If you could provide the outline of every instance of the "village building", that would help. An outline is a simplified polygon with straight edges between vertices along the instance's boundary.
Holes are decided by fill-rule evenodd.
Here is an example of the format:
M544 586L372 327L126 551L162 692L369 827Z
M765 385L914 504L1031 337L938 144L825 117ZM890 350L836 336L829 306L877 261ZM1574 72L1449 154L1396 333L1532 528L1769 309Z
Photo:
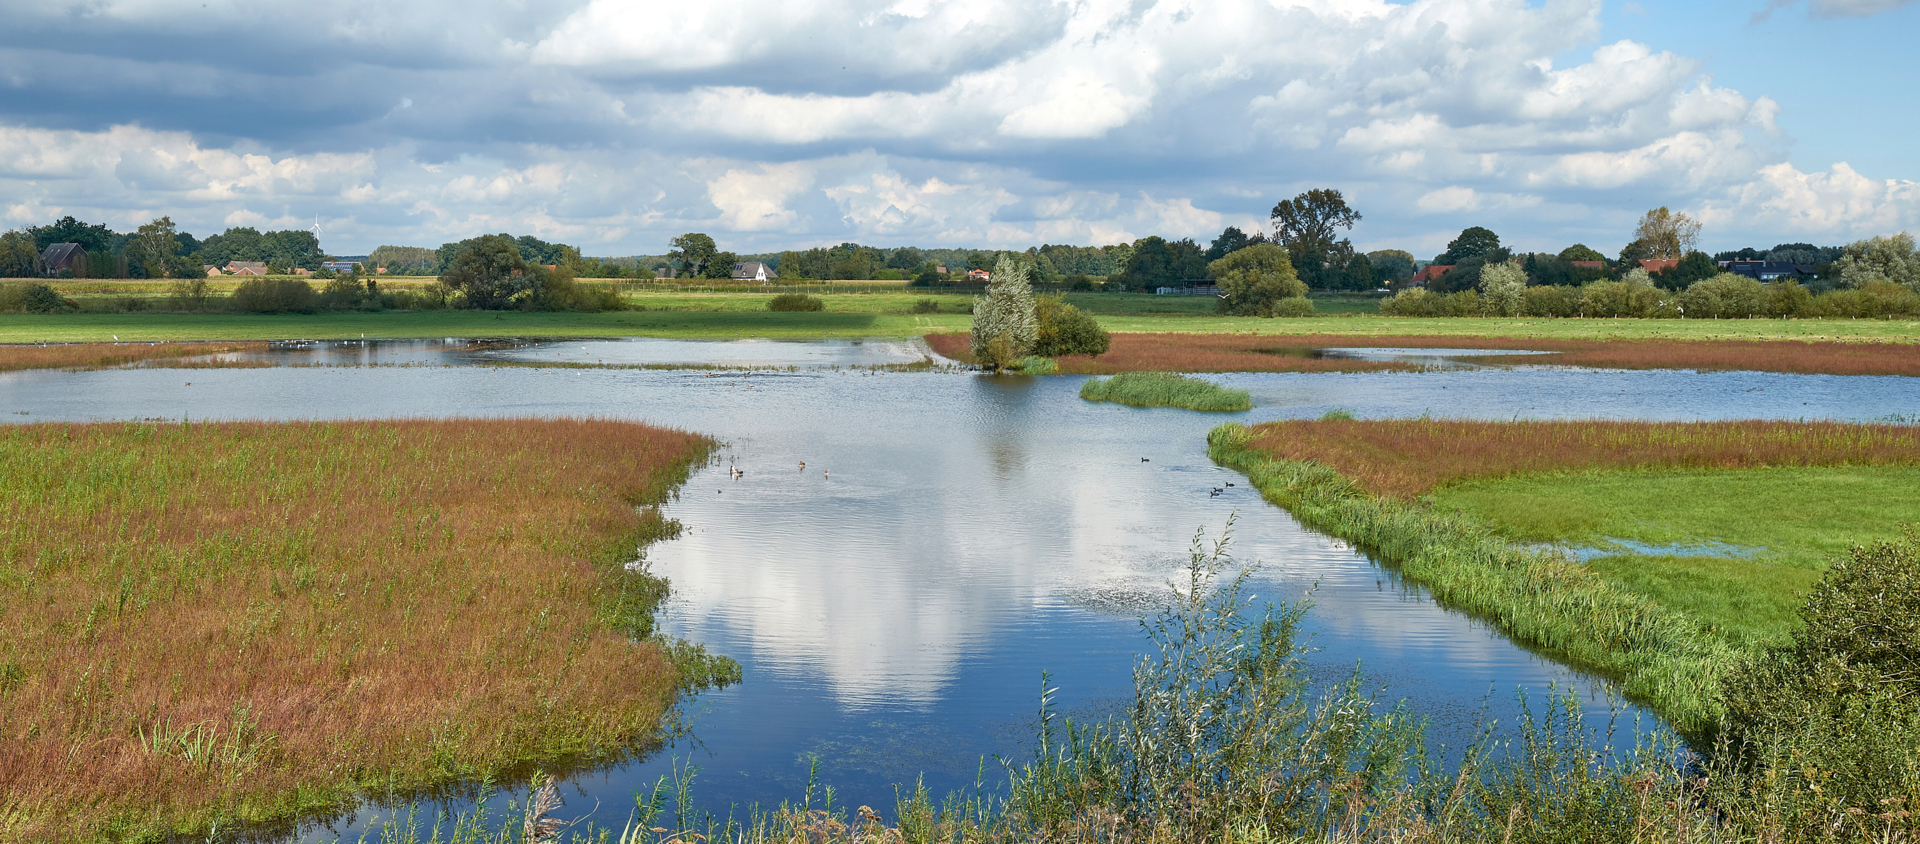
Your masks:
M730 275L733 280L740 281L756 281L764 284L770 280L777 279L778 275L773 269L764 263L756 261L735 262L731 269Z
M56 243L48 246L41 255L41 261L45 272L50 276L56 275L64 271L69 271L73 277L84 277L87 273L87 255L83 245L75 243Z
M1452 269L1456 265L1444 265L1432 264L1422 268L1409 280L1408 284L1412 286L1425 286L1428 282L1436 280Z
M1764 282L1785 278L1790 279L1817 275L1817 270L1813 265L1757 260L1732 260L1719 262L1719 266L1726 272L1751 278Z
M267 262L241 261L230 261L224 268L224 274L242 276L264 276L268 274Z
M991 275L989 271L982 269L969 270L967 274L969 281L990 282Z

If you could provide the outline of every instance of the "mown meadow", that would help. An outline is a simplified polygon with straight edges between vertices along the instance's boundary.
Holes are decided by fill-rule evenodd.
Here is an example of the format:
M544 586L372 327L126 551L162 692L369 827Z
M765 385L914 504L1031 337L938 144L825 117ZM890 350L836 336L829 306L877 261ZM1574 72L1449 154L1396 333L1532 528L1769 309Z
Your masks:
M0 841L139 841L287 823L297 815L343 809L362 796L395 794L522 770L624 758L655 738L678 690L728 680L737 666L653 635L651 614L667 584L628 567L644 544L677 529L654 509L714 445L697 434L613 420L448 420L308 423L35 424L0 430Z

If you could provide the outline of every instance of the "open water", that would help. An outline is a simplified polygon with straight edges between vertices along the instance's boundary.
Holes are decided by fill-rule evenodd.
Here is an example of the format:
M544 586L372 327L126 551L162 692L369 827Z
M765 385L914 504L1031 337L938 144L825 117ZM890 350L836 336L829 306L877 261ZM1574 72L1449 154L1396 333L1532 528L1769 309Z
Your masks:
M727 443L715 464L697 472L666 511L686 526L683 537L648 548L646 563L673 583L663 628L742 662L745 682L687 700L682 713L690 731L641 761L568 776L566 816L621 825L640 791L677 767L696 767L695 797L712 810L797 799L814 769L844 804L890 809L896 788L922 779L935 793L998 777L996 755L1020 759L1046 671L1069 715L1100 718L1129 695L1129 671L1144 642L1140 622L1179 571L1196 530L1214 538L1233 516L1235 557L1261 566L1254 583L1262 599L1314 601L1309 623L1315 673L1331 682L1357 669L1384 697L1432 717L1432 739L1458 749L1489 719L1508 724L1556 690L1576 695L1602 720L1614 708L1603 683L1517 647L1478 621L1442 607L1340 542L1307 530L1206 456L1205 433L1215 423L1318 416L1336 407L1363 417L1720 419L1735 418L1907 419L1920 408L1920 379L1470 366L1417 373L1224 375L1217 380L1252 392L1255 409L1227 415L1090 403L1076 397L1082 377L992 377L960 372L887 372L862 367L922 361L927 351L914 343L625 341L478 344L465 341L297 345L267 353L283 363L329 365L250 369L130 369L0 374L0 417L15 422L60 420L380 418L466 416L604 416L662 423L711 434ZM379 807L301 830L304 841L357 836ZM758 367L754 369L600 369L527 366L541 363ZM1649 728L1651 720L1625 707L1623 732Z

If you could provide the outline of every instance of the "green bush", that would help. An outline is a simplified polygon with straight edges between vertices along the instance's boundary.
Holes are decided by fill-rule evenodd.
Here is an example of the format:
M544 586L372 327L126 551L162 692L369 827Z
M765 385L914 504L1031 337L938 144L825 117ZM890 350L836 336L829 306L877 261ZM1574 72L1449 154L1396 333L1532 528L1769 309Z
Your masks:
M1569 318L1579 314L1580 289L1572 286L1558 285L1529 286L1521 295L1521 315L1532 317L1546 317Z
M62 297L48 285L42 282L30 281L0 285L0 312L60 313L76 309L76 304Z
M1032 355L1020 361L1015 367L1021 374L1030 375L1044 375L1053 374L1058 371L1057 363L1051 358L1038 355Z
M1090 379L1082 385L1080 397L1092 401L1107 401L1137 406L1156 407L1176 407L1204 411L1232 412L1248 410L1253 406L1248 391L1226 388L1205 380L1167 372L1124 372L1105 379Z
M286 278L258 277L242 282L233 292L230 301L234 309L246 313L265 313L312 312L318 304L318 297L311 285L302 279Z
M931 314L939 312L939 303L933 299L922 299L915 302L911 307L909 312L913 314Z
M1110 348L1111 339L1109 333L1099 326L1093 317L1066 303L1060 295L1037 297L1035 302L1036 338L1033 354L1047 357L1075 354L1102 355Z
M784 312L818 312L824 310L824 302L817 298L801 293L787 293L774 296L769 301L767 307L769 311Z
M1763 315L1768 311L1768 292L1758 280L1731 273L1723 273L1694 283L1678 298L1687 318L1717 318L1721 319L1742 318Z
M1274 305L1272 315L1276 317L1296 318L1313 316L1315 312L1314 304L1304 296L1282 298Z
M1719 745L1727 763L1743 766L1743 779L1756 787L1771 786L1788 796L1821 803L1832 812L1884 812L1887 799L1902 799L1906 807L1920 806L1920 539L1910 534L1906 539L1857 547L1836 563L1808 597L1800 613L1804 625L1791 644L1773 650L1737 671L1721 684L1724 712Z

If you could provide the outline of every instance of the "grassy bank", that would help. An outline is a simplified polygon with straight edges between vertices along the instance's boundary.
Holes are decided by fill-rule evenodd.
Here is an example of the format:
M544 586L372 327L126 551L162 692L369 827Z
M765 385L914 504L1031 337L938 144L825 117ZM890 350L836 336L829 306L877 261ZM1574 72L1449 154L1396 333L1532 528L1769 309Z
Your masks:
M1244 411L1253 407L1248 391L1227 388L1202 379L1161 372L1129 372L1102 379L1096 378L1084 382L1079 394L1081 398L1092 401L1112 402L1143 407L1175 407L1194 410L1223 412Z
M625 568L639 546L674 529L652 509L710 449L710 440L684 432L611 421L450 420L304 423L29 425L0 429L0 822L4 840L152 840L207 828L282 822L299 813L338 807L362 793L410 789L517 769L621 757L654 735L678 688L711 680L730 665L651 641L651 612L666 584Z
M628 286L623 300L638 311L584 312L356 311L277 315L154 312L145 305L132 309L133 294L82 293L75 296L86 312L56 315L0 314L0 342L101 342L116 334L129 341L174 340L333 339L367 337L500 337L660 336L697 338L766 337L903 337L968 330L972 295L912 289L833 292L831 287L807 288L826 303L823 313L768 313L769 292L720 292ZM1920 322L1859 320L1611 320L1519 318L1388 318L1347 312L1294 320L1218 316L1211 297L1081 293L1066 295L1067 302L1097 317L1102 326L1114 333L1240 334L1277 337L1337 336L1377 342L1389 337L1553 339L1740 340L1827 340L1920 343ZM1316 299L1316 308L1347 311L1351 302ZM914 313L921 300L933 300L936 313ZM155 291L141 288L156 308L165 304Z
M211 343L80 343L43 346L0 345L0 372L33 369L86 369L110 367L145 361L176 360L181 358L240 351L264 351L265 343L215 342Z
M1569 422L1484 423L1424 420L1298 421L1217 428L1210 440L1215 460L1247 473L1258 489L1310 527L1350 541L1430 589L1438 600L1490 619L1516 641L1622 681L1626 692L1695 734L1712 723L1719 677L1742 657L1794 630L1793 614L1833 548L1892 534L1917 510L1911 483L1920 476L1920 430L1903 426L1773 422L1683 423ZM1615 554L1585 566L1530 547L1531 542L1584 543L1624 540L1695 546L1715 542L1772 549L1755 558Z

